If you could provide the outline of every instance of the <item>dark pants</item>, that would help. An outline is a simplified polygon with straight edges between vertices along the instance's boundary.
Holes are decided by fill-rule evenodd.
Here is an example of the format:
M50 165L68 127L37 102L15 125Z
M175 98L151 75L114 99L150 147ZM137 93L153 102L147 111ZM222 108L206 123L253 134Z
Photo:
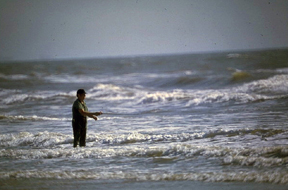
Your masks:
M87 124L87 120L85 119L86 120L77 121L77 120L72 121L73 131L74 139L74 143L73 147L77 147L78 143L79 143L80 147L85 146L86 146L86 140Z

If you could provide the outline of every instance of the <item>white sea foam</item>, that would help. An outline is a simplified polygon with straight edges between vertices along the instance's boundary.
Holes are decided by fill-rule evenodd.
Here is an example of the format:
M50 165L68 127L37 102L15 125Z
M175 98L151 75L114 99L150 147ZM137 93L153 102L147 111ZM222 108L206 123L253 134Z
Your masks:
M288 75L277 75L270 78L262 80L255 81L230 89L206 90L199 90L191 91L190 94L191 94L190 99L186 106L197 105L209 103L219 103L233 101L241 103L245 103L253 101L257 101L273 99L278 99L283 97L283 93L288 93Z
M264 135L268 136L272 136L276 133L286 133L279 131L244 130L240 131L222 131L224 130L205 133L182 134L151 135L138 133L126 134L89 134L87 137L87 148L72 148L73 139L72 135L66 135L59 133L43 132L34 134L26 132L22 132L17 134L12 134L0 135L0 147L4 147L0 151L0 158L19 159L25 160L34 159L74 159L97 158L102 158L133 157L137 158L158 157L167 157L171 158L175 157L188 159L200 157L209 159L210 158L218 159L225 165L235 165L259 167L280 167L285 165L288 161L288 152L286 146L272 146L268 147L264 144L253 147L232 146L228 143L224 144L220 144L220 146L204 143L198 144L194 141L200 138L213 138L217 136L221 138L228 136L232 139L232 137L242 136L246 134L251 135L260 136Z
M206 104L217 103L232 102L232 101L236 103L245 103L253 101L265 100L270 99L277 98L274 96L268 96L257 94L243 92L234 90L222 89L224 90L198 90L190 94L193 94L193 98L192 98L186 103L186 107L188 107L192 105L197 105Z
M87 90L90 92L86 95L88 99L89 98L101 100L113 101L124 100L132 100L136 98L135 94L139 93L139 90L134 88L130 88L118 86L113 84L104 84L100 83L93 87L94 88Z
M177 100L185 99L189 98L189 94L188 94L181 90L174 90L170 92L158 91L144 94L144 96L138 100L138 104L144 104L158 102L163 102Z
M266 79L255 81L245 84L238 89L240 91L256 93L263 94L280 94L287 93L288 91L288 75L276 75L267 79Z
M198 157L209 159L213 158L218 159L225 165L235 165L259 167L278 167L285 166L288 160L287 155L286 147L273 147L267 148L263 147L253 148L234 148L214 146L198 146L182 143L175 143L168 145L163 145L157 146L153 145L121 146L122 147L114 146L104 146L80 148L73 149L72 147L68 148L56 148L50 149L46 148L28 149L0 149L0 157L3 157L13 159L23 159L27 160L32 159L74 159L97 158L106 158L133 157L137 158L142 157L146 158L149 157L157 158L166 157L171 158L175 157L177 158L181 157L187 159L192 158L194 159ZM66 142L68 141L66 140L58 138L53 138L47 142L44 138L44 140L39 137L38 139L38 145L45 146L45 143L51 144L52 140L54 144ZM24 143L34 143L29 140Z
M129 144L146 142L147 143L166 142L170 143L177 142L185 142L192 141L196 139L211 138L218 136L223 136L236 137L246 135L254 135L267 138L272 137L276 135L282 135L282 137L278 136L277 138L283 138L287 137L287 131L282 130L260 129L240 129L238 130L215 130L204 132L202 131L190 133L162 134L144 134L135 132L131 133L125 133L121 134L115 133L89 133L87 136L87 142L92 142L97 144L114 145ZM59 133L54 133L45 131L36 133L23 132L14 134L4 134L0 135L0 146L8 147L11 146L21 146L26 145L33 147L54 147L57 145L66 144L67 142L71 142L72 136ZM53 120L59 118L47 118ZM42 143L45 142L45 145Z
M14 91L14 93L12 93L8 96L1 99L2 103L7 104L15 104L22 103L28 101L39 101L46 100L50 98L52 98L58 95L61 95L61 93L54 91L41 91L31 92L31 94L22 92L23 91Z
M288 92L288 75L276 75L276 76L263 80L254 81L249 83L244 84L240 86L229 89L223 89L211 90L213 89L205 90L188 90L176 89L168 91L142 91L141 89L125 88L119 86L108 84L99 84L90 90L92 94L88 96L101 99L113 101L124 100L129 100L137 104L147 104L160 102L183 101L189 101L185 103L187 107L194 105L229 102L232 101L236 103L243 103L273 99L281 98L283 93Z
M15 90L7 89L1 89L0 87L0 95L1 97L4 96L16 93L20 92L20 90L16 90L15 88Z
M284 74L288 73L288 68L279 68L281 69L276 69L276 72L282 73L286 73Z
M23 132L15 134L0 135L0 146L9 147L20 146L41 147L54 147L55 145L64 144L69 143L67 142L72 142L72 137L70 136L64 135L60 133L53 133L49 132L45 131L47 132L42 132L35 134L34 134L27 132Z
M0 119L17 120L22 120L39 121L71 121L71 118L62 118L50 117L36 116L38 115L29 116L17 115L19 116L4 115L0 115Z
M283 94L288 92L288 75L277 75L267 79L259 80L244 84L238 87L218 89L216 90L211 89L207 90L191 90L178 89L161 91L148 91L141 88L122 87L122 86L111 84L106 84L100 83L88 90L87 99L95 99L105 101L122 101L131 105L156 103L160 102L175 102L184 101L186 106L216 103L230 102L231 101L237 103L245 103L253 101L265 100L281 98ZM16 91L10 92L11 94L7 97L8 90L7 92L2 90L2 97L1 102L5 105L21 103L28 101L41 101L51 99L58 96L67 97L75 97L75 91L68 92L38 91L31 94L23 93Z
M217 182L248 182L267 183L288 184L288 174L281 172L197 172L185 173L163 172L156 172L158 171L147 173L148 172L128 171L87 171L83 170L69 171L61 171L57 170L53 171L39 171L29 170L27 171L18 171L0 172L0 179L14 178L19 179L25 179L29 178L40 179L86 179L109 180L114 179L144 181L174 181L185 180L194 181Z
M50 75L42 77L46 80L46 81L54 83L62 83L64 84L79 83L89 82L94 83L97 79L97 83L98 82L104 81L100 78L96 78L92 76L80 75L75 76L75 75L64 74L61 74L57 75Z
M16 74L10 75L0 74L0 78L8 80L22 80L30 78L29 77L29 76L21 74Z

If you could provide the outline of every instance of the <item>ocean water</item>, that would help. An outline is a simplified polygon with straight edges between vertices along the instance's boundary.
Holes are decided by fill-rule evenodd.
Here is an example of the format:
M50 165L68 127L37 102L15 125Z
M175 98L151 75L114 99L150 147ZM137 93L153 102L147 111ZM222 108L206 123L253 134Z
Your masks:
M224 189L232 186L236 189L288 189L288 49L277 50L181 55L148 56L96 59L0 63L0 189L44 189L96 189L116 189L188 189L192 187L204 189ZM103 111L98 121L88 119L87 147L73 149L73 137L71 123L71 109L79 87L87 90L86 101L89 111Z

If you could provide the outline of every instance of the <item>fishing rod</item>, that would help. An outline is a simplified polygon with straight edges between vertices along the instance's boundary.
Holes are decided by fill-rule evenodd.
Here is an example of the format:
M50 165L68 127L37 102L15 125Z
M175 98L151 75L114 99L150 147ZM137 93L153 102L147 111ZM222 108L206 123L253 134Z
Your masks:
M108 115L137 115L139 114L135 114L123 113L117 113L109 111L101 111L102 114L101 115L103 114ZM102 107L101 106L102 110L106 110L104 109L106 108Z
M124 113L120 113L106 112L102 112L101 116L102 115L104 114L107 115L137 115L139 114L134 114Z

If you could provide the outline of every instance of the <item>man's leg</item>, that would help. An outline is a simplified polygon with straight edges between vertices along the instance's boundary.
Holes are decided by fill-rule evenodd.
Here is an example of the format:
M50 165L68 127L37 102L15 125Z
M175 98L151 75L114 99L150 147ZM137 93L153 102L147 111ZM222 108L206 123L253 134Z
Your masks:
M80 136L80 132L79 125L78 125L73 122L72 124L73 126L73 131L74 141L73 146L74 148L77 147L79 140Z
M81 130L80 135L80 146L83 147L81 146L86 146L86 136L87 128L85 127L83 128L81 128L80 132Z

